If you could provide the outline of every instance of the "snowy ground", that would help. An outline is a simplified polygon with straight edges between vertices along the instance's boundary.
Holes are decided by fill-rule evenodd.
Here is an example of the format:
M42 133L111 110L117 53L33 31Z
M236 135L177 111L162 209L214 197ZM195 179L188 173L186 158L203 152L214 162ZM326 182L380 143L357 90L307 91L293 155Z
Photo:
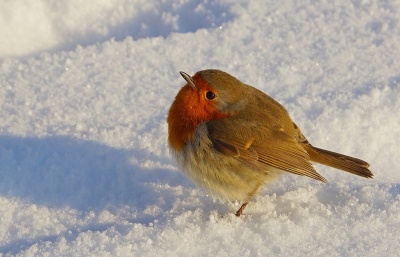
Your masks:
M400 2L396 0L283 1L189 0L174 1L120 0L86 1L15 0L0 2L0 246L0 256L356 256L400 256L400 250L400 60ZM368 180L321 166L315 167L331 182L327 184L288 174L256 196L239 219L233 215L240 203L223 202L213 199L181 175L168 152L166 114L175 95L184 82L178 72L182 70L190 74L209 68L221 69L262 90L281 102L313 145L358 157L370 162L375 178Z

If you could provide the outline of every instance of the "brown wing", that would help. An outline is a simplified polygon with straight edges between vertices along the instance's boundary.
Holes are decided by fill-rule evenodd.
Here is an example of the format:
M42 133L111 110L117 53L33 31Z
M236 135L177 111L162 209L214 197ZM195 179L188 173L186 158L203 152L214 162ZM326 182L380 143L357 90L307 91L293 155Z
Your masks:
M212 138L215 147L223 153L238 159L248 164L255 164L259 167L265 167L266 170L271 167L284 171L299 175L306 176L320 181L327 182L327 180L318 173L315 170L309 161L310 159L309 155L294 137L281 130L272 130L267 137L261 140L255 140L251 138L247 140L248 141L229 138L217 137Z

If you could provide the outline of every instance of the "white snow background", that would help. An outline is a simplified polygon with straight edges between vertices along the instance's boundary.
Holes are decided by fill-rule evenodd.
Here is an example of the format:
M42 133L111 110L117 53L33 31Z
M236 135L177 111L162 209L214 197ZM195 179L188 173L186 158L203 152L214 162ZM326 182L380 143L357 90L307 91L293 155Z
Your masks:
M0 248L1 256L331 256L400 256L400 2L396 0L300 0L271 1L201 0L160 1L128 0L80 1L75 0L0 1ZM241 218L233 216L241 203L219 201L193 185L177 168L169 153L167 142L167 111L177 92L185 83L178 71L190 73L209 68L221 69L262 90L283 104L311 143L319 147L361 158L369 162L376 178L366 179L318 165L316 169L329 180L328 184L289 174L262 190L250 203Z

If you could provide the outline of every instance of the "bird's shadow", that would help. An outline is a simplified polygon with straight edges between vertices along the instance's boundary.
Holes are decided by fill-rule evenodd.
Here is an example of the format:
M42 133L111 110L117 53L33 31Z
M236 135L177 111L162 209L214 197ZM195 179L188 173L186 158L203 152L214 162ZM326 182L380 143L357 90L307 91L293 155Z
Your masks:
M164 213L171 210L177 197L186 197L182 194L176 193L174 189L184 187L190 189L194 186L169 164L170 160L165 157L159 157L145 151L134 149L118 149L91 141L85 141L65 136L48 137L44 138L9 136L2 135L0 139L0 197L19 202L23 205L34 205L51 209L72 209L77 210L78 218L85 216L90 212L99 213L106 211L121 214L121 209L131 214L122 214L127 221L146 225L156 219L163 223L167 218ZM46 241L56 241L59 236L63 236L70 240L74 240L80 232L89 231L103 231L114 224L90 222L82 226L70 226L67 231L56 234L31 238L21 238L17 237L5 244L0 244L0 252L14 254L27 249L35 243ZM156 205L161 211L157 214L146 214L146 209ZM136 163L147 163L145 162L166 164L167 168L150 168L158 165L144 165Z
M157 204L157 200L162 192L153 189L155 185L160 184L174 186L187 183L180 173L171 168L148 168L135 164L133 160L139 158L151 158L155 161L158 157L136 150L118 149L90 141L84 141L64 136L43 138L4 136L0 136L0 195L9 198L15 197L29 203L46 206L50 208L61 208L68 207L82 211L103 210L118 206L134 206L139 212L145 209L148 205ZM166 159L157 161L165 163Z

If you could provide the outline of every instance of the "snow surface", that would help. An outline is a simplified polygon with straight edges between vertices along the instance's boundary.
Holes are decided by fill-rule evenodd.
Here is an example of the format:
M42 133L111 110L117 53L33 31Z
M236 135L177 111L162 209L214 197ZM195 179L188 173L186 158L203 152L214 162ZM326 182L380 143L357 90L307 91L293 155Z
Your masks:
M400 250L400 60L400 2L396 0L281 1L187 0L174 1L120 0L86 1L15 0L0 2L0 248L1 256L340 256L400 256ZM361 158L369 162L376 178L368 180L318 165L317 170L331 182L326 184L289 174L263 190L250 203L242 217L236 218L233 214L241 204L213 199L181 175L168 151L166 115L173 98L184 82L178 72L182 70L190 74L208 67L221 69L264 91L283 104L311 142L317 146Z

